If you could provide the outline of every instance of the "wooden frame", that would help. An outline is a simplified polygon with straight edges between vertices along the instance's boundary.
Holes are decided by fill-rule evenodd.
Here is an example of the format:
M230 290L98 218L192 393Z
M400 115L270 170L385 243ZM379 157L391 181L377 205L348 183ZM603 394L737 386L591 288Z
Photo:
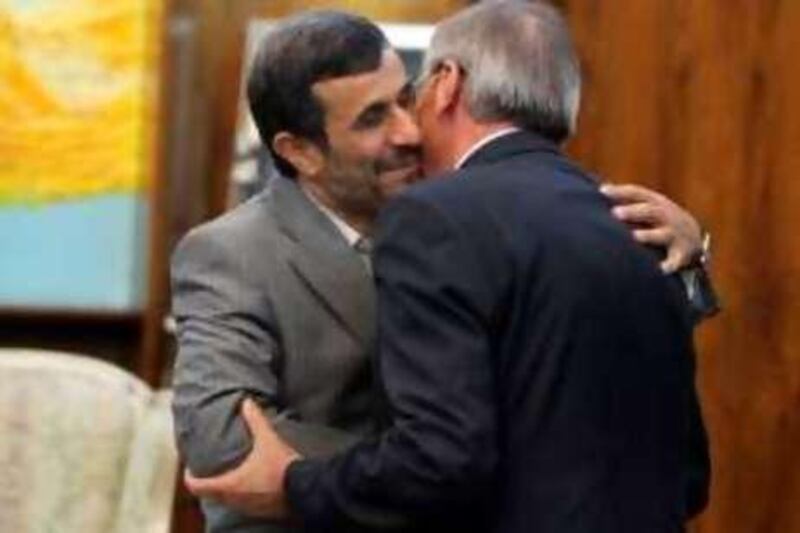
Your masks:
M11 342L24 337L34 343L41 336L42 344L63 342L67 332L71 332L68 342L77 346L87 346L86 353L93 353L94 337L105 337L109 329L126 332L118 344L126 346L117 356L123 352L131 357L114 357L117 362L130 367L152 386L159 385L161 353L158 346L162 337L161 317L166 307L166 278L164 274L166 225L167 217L165 195L168 186L165 165L164 144L167 121L164 111L166 99L163 95L170 84L168 80L170 69L167 60L166 26L175 0L164 1L163 14L155 39L160 43L161 59L158 68L160 93L156 101L157 121L150 160L146 163L152 182L146 193L149 214L147 228L148 236L146 250L148 261L143 267L142 275L144 293L141 308L115 309L50 306L44 307L26 307L7 305L0 307L0 322L12 332L25 330L25 334L9 334ZM49 334L55 330L59 332L57 336Z

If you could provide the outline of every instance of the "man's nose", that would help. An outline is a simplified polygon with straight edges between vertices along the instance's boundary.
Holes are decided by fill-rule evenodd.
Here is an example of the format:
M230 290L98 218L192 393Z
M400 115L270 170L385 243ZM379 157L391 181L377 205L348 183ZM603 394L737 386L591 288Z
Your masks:
M398 106L395 111L392 123L391 141L394 146L419 146L421 139L420 130L412 114L404 108Z

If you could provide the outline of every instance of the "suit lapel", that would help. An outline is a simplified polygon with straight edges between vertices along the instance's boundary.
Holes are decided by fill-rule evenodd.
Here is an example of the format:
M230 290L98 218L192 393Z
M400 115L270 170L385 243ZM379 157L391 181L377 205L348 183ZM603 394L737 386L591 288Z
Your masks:
M368 346L375 340L375 289L373 280L361 258L349 245L330 220L308 199L295 182L284 178L275 178L272 182L270 200L280 227L291 243L287 259L296 273L308 286L323 306L327 308L357 340Z

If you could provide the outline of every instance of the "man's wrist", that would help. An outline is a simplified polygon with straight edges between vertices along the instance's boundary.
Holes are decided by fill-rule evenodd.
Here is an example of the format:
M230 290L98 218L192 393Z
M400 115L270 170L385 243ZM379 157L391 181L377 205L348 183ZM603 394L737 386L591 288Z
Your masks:
M702 244L700 253L698 257L698 261L703 268L708 268L710 265L712 255L711 245L712 247L711 238L711 233L703 228L702 233Z
M712 241L710 232L703 228L701 228L701 245L684 269L686 270L697 269L707 270L710 266L712 255Z
M295 518L294 508L291 495L292 491L292 472L302 467L301 466L304 461L301 455L297 454L289 459L286 463L283 469L282 484L285 508L288 516L294 520Z

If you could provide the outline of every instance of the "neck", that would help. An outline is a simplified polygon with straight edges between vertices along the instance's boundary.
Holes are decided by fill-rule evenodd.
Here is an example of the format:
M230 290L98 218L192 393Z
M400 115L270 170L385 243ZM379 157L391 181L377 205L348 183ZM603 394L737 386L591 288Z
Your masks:
M346 212L338 206L324 188L318 186L314 181L298 177L298 182L303 190L318 204L334 214L362 236L370 234L374 223L374 217L361 216Z
M458 134L454 136L452 154L450 163L451 168L455 168L458 162L462 160L475 146L488 137L503 130L514 127L512 123L507 121L486 123L481 123L475 122L470 119L457 130Z
M370 236L372 229L375 220L367 217L361 217L349 216L343 213L337 212L346 222L362 236Z

